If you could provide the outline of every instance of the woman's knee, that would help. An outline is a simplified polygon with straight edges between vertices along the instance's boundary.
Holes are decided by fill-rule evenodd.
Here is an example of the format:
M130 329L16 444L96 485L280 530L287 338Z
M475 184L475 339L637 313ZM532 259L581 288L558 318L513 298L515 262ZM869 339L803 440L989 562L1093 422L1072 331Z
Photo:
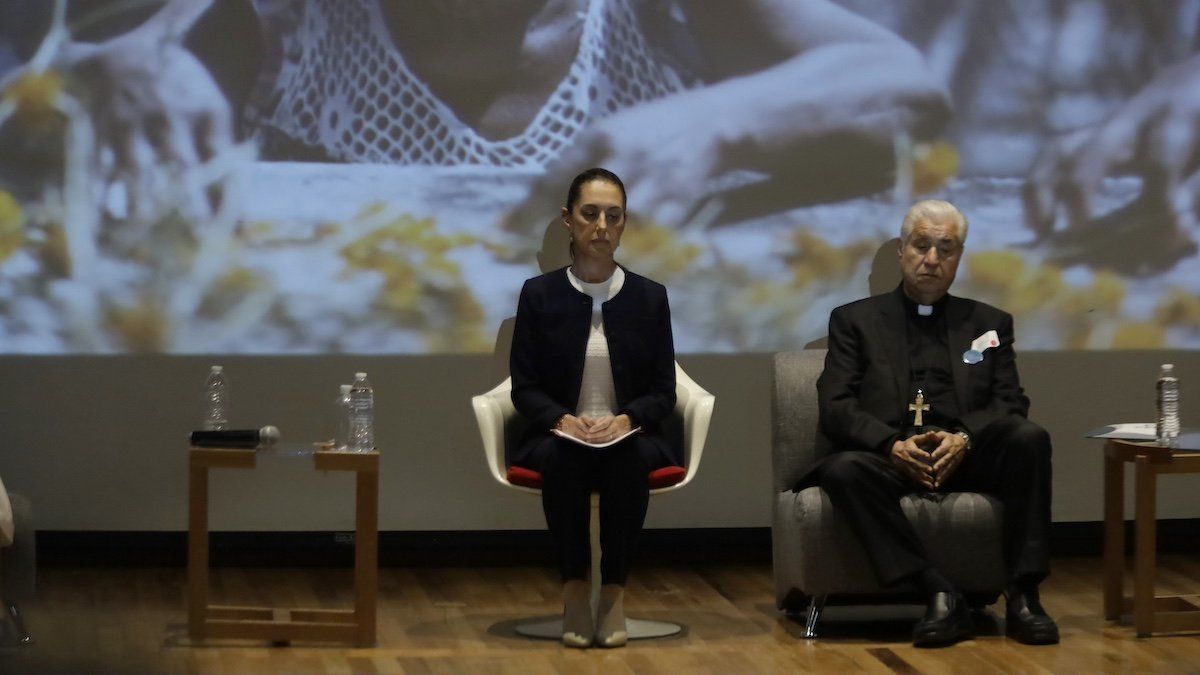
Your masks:
M605 478L638 482L647 480L650 469L638 447L632 443L623 443L600 451L599 461L601 473Z
M546 477L554 475L567 475L578 476L590 474L592 470L592 458L588 449L571 442L566 442L561 439L555 438L555 442L547 447L542 448L539 471Z

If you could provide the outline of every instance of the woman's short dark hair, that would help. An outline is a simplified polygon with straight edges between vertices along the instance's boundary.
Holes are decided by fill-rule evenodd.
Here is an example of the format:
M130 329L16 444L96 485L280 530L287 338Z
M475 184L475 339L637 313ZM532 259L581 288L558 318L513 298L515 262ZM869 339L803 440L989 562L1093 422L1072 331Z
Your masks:
M626 191L622 181L616 174L604 168L596 167L587 170L576 176L572 182L569 189L566 202L566 209L571 212L581 193L582 186L594 180L598 180L610 183L618 187L622 196L622 207L626 207Z

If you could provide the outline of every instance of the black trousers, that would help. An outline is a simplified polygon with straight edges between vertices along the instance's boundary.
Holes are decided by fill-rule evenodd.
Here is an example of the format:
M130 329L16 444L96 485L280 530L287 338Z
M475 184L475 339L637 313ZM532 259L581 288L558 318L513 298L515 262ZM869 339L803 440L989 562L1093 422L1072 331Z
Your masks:
M1050 520L1051 484L1051 442L1045 429L1015 414L992 423L975 436L972 448L940 492L979 492L995 496L1003 505L1003 548L1010 579L1038 583L1049 574L1047 532ZM891 464L889 456L872 452L844 451L827 456L807 475L802 487L820 485L836 509L846 517L854 533L864 547L881 585L888 586L932 566L915 530L901 510L900 497L921 489Z
M550 434L535 441L522 455L520 465L540 472L543 478L542 501L547 524L554 540L559 570L564 581L586 579L590 561L590 501L592 490L598 491L600 502L601 579L604 584L625 584L637 538L643 526L649 499L648 475L650 471L669 465L661 438L648 435L635 435L615 445L600 449L592 449Z

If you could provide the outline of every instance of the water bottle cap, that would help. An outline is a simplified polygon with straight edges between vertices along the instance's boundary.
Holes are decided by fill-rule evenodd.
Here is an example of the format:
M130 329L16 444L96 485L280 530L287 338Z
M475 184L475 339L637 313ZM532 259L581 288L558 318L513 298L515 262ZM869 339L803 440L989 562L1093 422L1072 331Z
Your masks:
M1167 371L1173 370L1173 364L1164 364L1161 366L1162 370Z
M214 373L222 373L223 371L223 367L219 365L215 365L211 366L211 372Z
M368 375L364 372L356 372L355 375L356 379L365 379Z
M341 384L340 387L340 391L344 394L349 393L352 389L352 384Z

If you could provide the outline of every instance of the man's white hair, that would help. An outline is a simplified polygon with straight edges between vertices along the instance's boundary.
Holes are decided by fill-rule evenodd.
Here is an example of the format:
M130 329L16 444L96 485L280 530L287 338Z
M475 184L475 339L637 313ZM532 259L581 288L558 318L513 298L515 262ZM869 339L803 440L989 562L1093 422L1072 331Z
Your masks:
M946 201L930 199L918 202L909 209L901 225L900 239L902 243L906 241L917 224L921 222L939 223L944 222L952 223L956 226L961 244L965 243L968 231L968 223L966 217L952 204Z

